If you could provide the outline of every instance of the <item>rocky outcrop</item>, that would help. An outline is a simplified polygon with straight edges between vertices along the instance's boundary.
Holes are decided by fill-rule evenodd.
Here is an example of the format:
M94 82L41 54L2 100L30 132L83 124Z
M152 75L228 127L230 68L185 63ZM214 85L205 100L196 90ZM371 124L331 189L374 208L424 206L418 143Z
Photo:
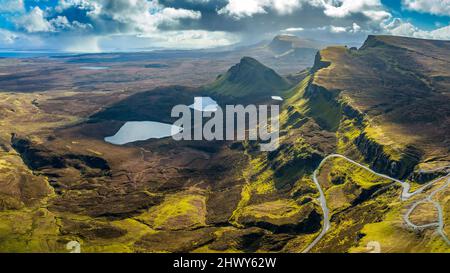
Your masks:
M347 103L343 103L341 104L342 114L351 119L356 119L358 123L358 125L362 125L362 124L364 120L364 114Z
M212 242L216 236L214 233L218 228L204 228L192 231L167 231L150 234L145 235L134 244L134 248L139 252L163 252L186 253Z
M359 150L365 157L365 161L371 164L371 168L376 171L382 173L389 175L389 176L401 179L407 178L413 171L416 165L420 162L421 154L418 150L413 147L407 147L402 153L400 160L393 160L390 155L385 152L383 146L368 137L366 133L363 133L355 139L354 143Z
M322 217L313 204L306 204L296 213L290 216L272 217L266 215L264 216L259 216L251 214L244 215L239 219L239 223L244 226L249 227L257 227L277 233L288 233L292 234L301 233L312 233L316 232L320 230Z
M411 180L416 182L422 184L429 182L437 178L442 177L443 177L449 173L450 173L450 166L449 168L436 171L421 171L423 170L416 171L410 176Z
M14 149L19 153L22 158L24 162L30 169L35 170L46 168L64 168L65 166L64 159L60 156L53 154L48 151L42 149L38 149L32 145L31 141L22 138L18 138L16 135L12 135L11 142Z
M315 58L314 65L311 69L311 73L314 73L321 69L325 68L331 65L331 62L327 61L324 61L322 58L320 51L316 54Z
M256 227L252 227L247 229L236 229L223 232L221 236L215 241L212 244L208 245L209 249L217 251L224 251L236 249L242 251L248 252L265 251L280 251L285 246L287 242L296 237L288 234L274 234L262 229Z
M311 83L307 88L305 94L305 98L310 98L308 99L314 98L320 94L321 95L326 99L328 103L332 103L336 105L339 105L339 103L336 99L336 93L333 92L315 84Z
M85 171L87 168L96 169L103 171L105 175L110 171L110 167L107 161L102 158L90 155L70 154L65 154L63 155L55 153L43 147L35 145L30 141L24 138L20 138L15 135L12 135L11 142L13 147L20 155L27 166L33 171L45 169L60 169L68 167L73 167L81 171Z
M284 143L276 150L267 154L268 165L274 172L275 186L277 189L290 188L296 183L301 176L313 172L319 165L323 157L323 156L306 145L301 146L295 143Z
M340 95L340 90L329 90L326 88L318 85L313 81L307 86L304 96L308 100L309 110L307 115L311 117L323 128L330 131L334 131L341 126L343 119L356 120L356 126L363 130L365 126L365 115L360 111L344 100ZM369 163L374 170L398 178L405 178L411 175L416 165L419 163L422 156L422 152L411 146L406 147L404 150L400 151L400 156L396 155L395 160L386 150L381 144L368 137L366 133L362 133L352 142L364 157L365 161ZM313 73L330 66L331 62L324 60L320 51L316 56L315 63L311 71ZM374 36L370 35L362 49L371 47L382 46L386 46L384 42Z

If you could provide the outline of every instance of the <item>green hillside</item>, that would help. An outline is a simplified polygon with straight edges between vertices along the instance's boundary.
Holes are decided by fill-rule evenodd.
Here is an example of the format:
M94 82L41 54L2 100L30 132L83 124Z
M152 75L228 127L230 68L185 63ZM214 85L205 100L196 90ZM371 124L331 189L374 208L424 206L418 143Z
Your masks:
M286 79L279 75L272 69L265 66L253 58L247 57L243 57L240 62L229 69L224 75L220 75L216 81L210 85L205 87L207 93L221 97L243 98L257 95L258 96L268 96L279 95L291 87L291 83Z

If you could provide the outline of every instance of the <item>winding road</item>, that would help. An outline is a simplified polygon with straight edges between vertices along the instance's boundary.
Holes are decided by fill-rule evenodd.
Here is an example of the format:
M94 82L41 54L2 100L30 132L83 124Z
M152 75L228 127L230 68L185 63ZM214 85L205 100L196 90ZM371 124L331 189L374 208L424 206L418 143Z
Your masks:
M410 192L411 186L408 182L401 181L381 173L376 172L369 168L343 155L337 154L331 154L324 158L314 172L312 178L320 194L319 200L323 213L323 227L321 232L309 246L302 251L304 253L308 253L325 235L329 230L331 225L330 222L330 215L326 199L325 194L319 182L317 177L323 165L329 160L335 158L341 158L377 176L399 183L402 187L401 200L405 201L418 194L422 193L443 179L447 178L446 184L432 192L426 199L419 201L412 206L405 215L404 219L407 225L415 229L420 229L432 227L437 227L438 232L450 246L450 241L444 231L443 211L439 202L433 200L433 197L438 193L450 185L450 173L443 177L438 178L430 182L413 192ZM438 211L438 222L430 224L419 226L412 223L409 218L411 214L419 204L429 202L433 203ZM448 168L449 167L445 167L441 169Z

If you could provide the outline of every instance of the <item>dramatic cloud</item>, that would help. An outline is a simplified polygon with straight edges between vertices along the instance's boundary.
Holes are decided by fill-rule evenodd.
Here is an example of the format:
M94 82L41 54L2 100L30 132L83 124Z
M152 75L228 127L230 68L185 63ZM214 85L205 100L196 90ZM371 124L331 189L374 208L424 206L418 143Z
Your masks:
M266 13L265 6L261 1L255 0L242 1L240 0L230 0L226 7L222 8L224 9L219 10L219 14L227 14L236 18L239 18L247 16L251 16L255 14L262 13Z
M404 22L400 19L397 18L389 24L385 26L390 34L394 35L411 37L429 39L435 39L446 40L450 38L450 26L448 26L429 31L422 30L408 22Z
M360 13L369 16L376 15L376 19L385 18L389 16L389 12L386 12L380 0L297 0L228 0L228 4L218 12L221 14L227 14L239 18L261 13L266 13L270 10L273 10L280 14L290 14L299 9L305 4L315 7L322 7L324 14L330 17L341 18Z
M84 24L77 21L68 22L70 21L64 16L58 16L51 19L47 20L43 10L38 7L34 7L30 12L23 15L13 20L19 29L24 29L27 33L42 32L55 32L67 30L85 30L93 27L88 24Z
M301 7L303 2L309 2L309 4L315 6L319 5L320 1L312 0L313 1L293 0L248 0L244 1L240 0L229 0L226 6L219 10L219 14L227 14L236 18L240 18L257 14L263 14L270 10L276 11L279 14L290 14Z
M352 15L361 14L367 17L376 22L382 21L390 18L391 14L387 11L379 0L325 0L324 3L324 13L328 16L338 18L342 18L347 17Z
M197 11L162 6L158 1L154 0L150 1L144 0L63 0L54 10L62 14L75 14L84 21L88 22L93 25L96 30L108 33L121 33L125 34L134 33L148 33L157 31L159 25L176 25L183 19L199 19L201 16L201 12Z
M402 2L404 7L409 10L411 10L419 12L440 15L450 16L450 0L403 0Z
M58 46L63 49L80 51L119 50L166 47L173 48L196 48L229 45L234 43L249 44L271 39L278 33L291 33L311 39L321 40L324 44L337 43L359 44L370 34L389 34L440 39L449 39L448 22L443 15L448 15L450 0L402 0L403 9L393 12L379 0L0 0L0 29L3 30L0 37L0 47L10 47L17 44L34 47L42 43L46 47ZM413 24L414 18L402 18L401 14L405 9L429 13L426 31L423 22L420 29ZM26 39L35 41L27 44ZM395 19L393 14L401 19Z
M20 28L24 29L28 32L45 32L52 31L52 27L50 23L44 18L44 12L38 7L36 7L33 9L28 13L22 16L15 20L16 25Z

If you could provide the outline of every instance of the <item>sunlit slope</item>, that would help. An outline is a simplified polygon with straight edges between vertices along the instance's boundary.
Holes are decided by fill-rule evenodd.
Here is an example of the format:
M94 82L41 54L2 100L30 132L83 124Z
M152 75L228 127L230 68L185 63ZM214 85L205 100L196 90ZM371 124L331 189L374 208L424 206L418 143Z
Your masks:
M414 147L412 152L419 162L433 164L423 164L424 169L447 165L450 158L449 152L450 142L448 135L450 134L450 78L450 41L436 41L387 36L370 36L360 50L350 50L344 47L331 47L321 51L315 66L321 69L316 72L312 84L327 90L341 102L351 107L353 112L363 114L369 125L364 132L365 138L385 146L393 158L402 156L409 148Z
M330 47L323 50L317 56L315 65L308 76L290 92L281 114L282 134L282 146L289 142L289 136L293 134L319 153L322 157L334 153L339 153L381 173L412 182L412 191L438 177L442 177L448 172L449 158L448 122L449 110L448 68L445 64L449 50L448 42L411 39L396 37L371 37L360 50L343 47ZM325 196L330 215L331 228L310 252L366 252L371 250L366 247L373 241L380 243L382 252L449 252L448 245L435 227L415 230L405 222L404 217L421 199L430 198L441 205L445 215L448 205L445 188L432 195L444 185L442 181L410 199L402 201L399 197L401 192L397 183L369 173L351 163L340 160L331 160L321 168L318 179ZM410 220L417 225L433 223L439 220L435 207L427 201L412 211ZM284 248L289 251L303 251L305 237L298 237ZM447 235L448 219L444 215L444 231ZM297 188L308 184L303 180L295 183Z

